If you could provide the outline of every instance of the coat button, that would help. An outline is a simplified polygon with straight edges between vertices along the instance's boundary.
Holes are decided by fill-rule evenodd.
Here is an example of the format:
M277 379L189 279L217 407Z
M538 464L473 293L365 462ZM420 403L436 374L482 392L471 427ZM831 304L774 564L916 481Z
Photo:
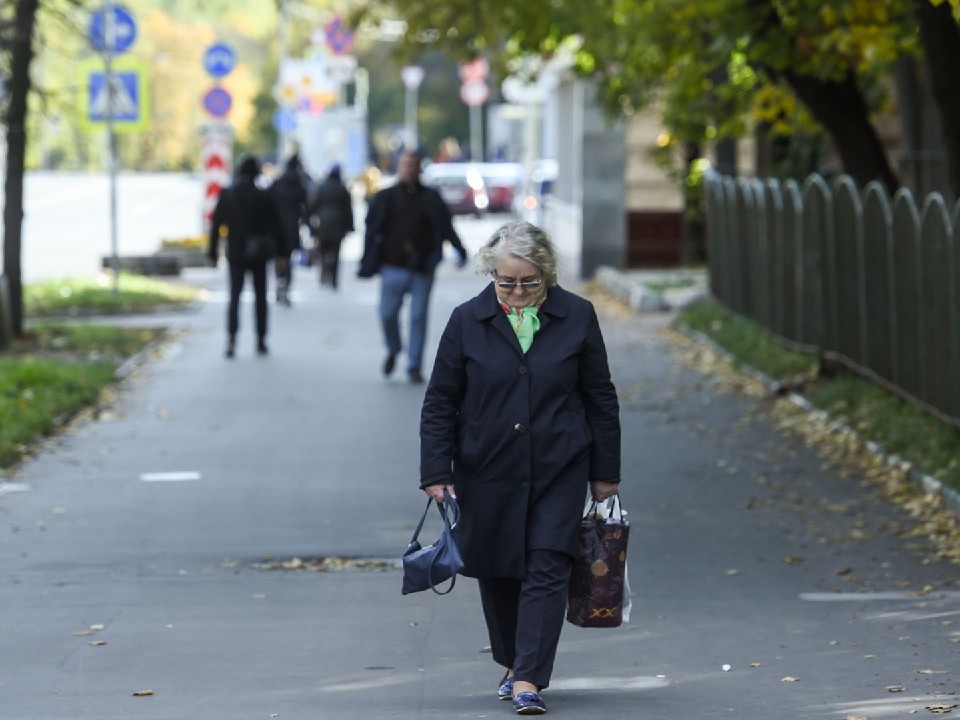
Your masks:
M525 375L528 372L526 367L524 366L520 366L519 368L519 372L521 375Z
M519 434L523 434L527 431L527 426L521 423L517 423L514 427L514 430Z

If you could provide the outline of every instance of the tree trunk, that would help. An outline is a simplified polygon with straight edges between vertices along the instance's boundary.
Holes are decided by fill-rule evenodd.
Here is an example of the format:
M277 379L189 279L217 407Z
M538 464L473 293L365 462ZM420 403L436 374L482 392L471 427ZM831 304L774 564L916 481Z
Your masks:
M11 48L9 99L7 114L7 162L5 182L5 204L3 220L4 236L3 240L4 258L3 272L9 283L11 307L10 312L12 334L16 337L23 336L23 292L21 260L23 209L23 192L25 168L27 101L31 86L30 67L34 54L33 38L39 0L18 0L16 10Z
M869 118L869 111L851 70L841 81L826 81L785 70L782 76L790 85L798 97L833 138L835 147L841 158L844 170L862 187L872 180L880 181L892 195L900 186L900 182L889 164L885 150L874 127Z
M926 56L926 68L932 92L938 108L947 155L950 183L955 198L960 196L960 75L957 71L957 65L960 60L960 28L952 14L951 6L947 3L935 7L927 0L916 0L916 14L919 26L920 39Z
M703 199L702 191L692 195L689 184L684 182L684 208L682 228L681 264L685 266L701 264L705 261L707 252L705 245L705 230L702 205ZM684 159L686 171L685 177L688 177L695 161L702 157L702 147L697 142L687 142L684 147ZM734 164L733 171L737 171Z

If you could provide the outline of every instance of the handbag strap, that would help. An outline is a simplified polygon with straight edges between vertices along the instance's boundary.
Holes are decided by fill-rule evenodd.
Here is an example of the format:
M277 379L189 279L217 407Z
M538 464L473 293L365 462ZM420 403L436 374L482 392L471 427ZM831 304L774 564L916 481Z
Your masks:
M414 533L411 540L411 543L417 541L420 533L424 524L427 514L433 501L433 498L428 498L426 506Z
M455 500L450 494L448 490L444 487L444 502L437 501L437 507L443 519L445 527L445 532L449 537L450 542L455 542L452 536L453 527L457 525L460 516L459 507ZM428 569L428 581L430 588L435 594L442 595L450 593L454 588L456 581L456 572L450 579L450 584L447 589L441 591L437 589L432 577L433 563Z
M450 494L448 490L444 489L444 502L436 501L438 510L446 528L450 530L458 524L460 515L459 507L455 500ZM417 541L423 526L431 505L435 500L429 496L425 508L412 537L411 542Z

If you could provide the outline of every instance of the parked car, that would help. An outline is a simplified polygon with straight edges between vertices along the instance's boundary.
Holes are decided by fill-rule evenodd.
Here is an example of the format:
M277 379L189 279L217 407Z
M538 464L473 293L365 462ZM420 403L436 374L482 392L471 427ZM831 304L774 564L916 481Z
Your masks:
M489 203L489 211L494 212L510 212L513 208L514 198L517 193L523 178L523 166L518 163L497 162L480 164L478 168L484 179L487 191Z
M489 199L483 177L476 165L467 163L432 163L423 170L422 177L424 184L437 189L452 214L472 214L478 217L489 208Z
M514 197L513 210L521 218L537 225L543 223L543 208L544 200L552 191L553 185L558 176L559 167L556 160L548 159L541 159L533 162L525 171L520 192Z

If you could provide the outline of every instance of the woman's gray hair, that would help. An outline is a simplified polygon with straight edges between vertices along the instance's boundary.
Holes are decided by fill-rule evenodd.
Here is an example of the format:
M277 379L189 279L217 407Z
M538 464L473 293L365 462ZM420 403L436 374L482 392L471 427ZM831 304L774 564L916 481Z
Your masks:
M552 241L544 230L528 222L517 220L501 226L481 248L477 257L477 274L482 276L493 275L496 269L498 259L506 255L514 256L531 263L539 269L547 286L551 287L557 284L558 277L556 248Z

